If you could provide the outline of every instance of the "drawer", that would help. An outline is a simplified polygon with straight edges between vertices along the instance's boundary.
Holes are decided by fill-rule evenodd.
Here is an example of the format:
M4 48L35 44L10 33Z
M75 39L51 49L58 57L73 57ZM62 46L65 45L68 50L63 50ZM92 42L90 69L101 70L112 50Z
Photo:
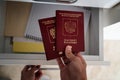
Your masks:
M85 28L85 52L82 53L83 57L84 57L88 64L102 64L102 63L106 64L108 62L104 62L103 44L103 32L102 19L103 9L95 8L85 8L76 6L58 5L51 4L33 3L35 5L39 5L41 9L39 9L43 12L38 15L43 15L44 18L44 12L51 13L56 12L53 10L61 9L70 10L74 10L81 11L81 8L86 10L90 12L89 26ZM6 2L4 1L0 1L0 64L37 64L52 65L56 65L56 61L54 60L46 61L46 58L45 53L36 54L24 53L13 53L12 50L12 45L10 45L10 38L4 36L4 29L5 17L6 7L5 9ZM50 16L53 14L47 14ZM47 9L48 7L49 9L49 10ZM53 15L54 17L54 14Z

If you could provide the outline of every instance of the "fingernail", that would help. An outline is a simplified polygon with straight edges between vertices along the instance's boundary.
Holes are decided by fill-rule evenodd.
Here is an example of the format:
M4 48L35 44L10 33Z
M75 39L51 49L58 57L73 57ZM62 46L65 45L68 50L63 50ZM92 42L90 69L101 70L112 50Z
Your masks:
M67 46L66 49L67 53L70 54L72 50L72 46Z
M69 45L68 44L67 48L70 49L73 47Z
M67 50L71 50L72 48L72 46L68 45L67 48Z

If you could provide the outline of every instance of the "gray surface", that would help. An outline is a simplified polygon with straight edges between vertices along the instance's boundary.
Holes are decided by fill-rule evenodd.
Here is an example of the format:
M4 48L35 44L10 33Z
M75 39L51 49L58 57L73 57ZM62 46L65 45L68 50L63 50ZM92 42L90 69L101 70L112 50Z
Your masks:
M1 77L0 76L0 80L10 80L12 79Z
M5 11L5 4L4 6L5 2L2 0L0 0L0 53L4 51L4 35L3 37L4 29L4 23Z
M70 3L78 1L76 0L33 0L35 1L48 2L69 2Z
M100 32L99 28L100 30L99 21L99 9L97 8L93 9L92 9L91 13L92 12L91 18L91 22L89 23L91 23L89 29L89 55L99 55L99 44L100 38L99 40L100 35L99 30Z

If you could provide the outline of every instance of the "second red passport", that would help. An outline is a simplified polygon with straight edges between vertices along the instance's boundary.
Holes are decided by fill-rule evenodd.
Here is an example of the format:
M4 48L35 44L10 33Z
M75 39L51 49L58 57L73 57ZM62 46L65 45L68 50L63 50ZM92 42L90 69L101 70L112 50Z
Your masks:
M56 53L55 48L55 37L56 39L55 32L55 17L51 17L49 18L40 19L39 22L41 32L44 45L46 57L47 59L48 60L54 59L60 56Z
M61 10L57 10L56 13L56 50L57 52L61 52L61 55L64 55L64 51L66 46L69 45L73 46L72 47L73 52L78 53L80 51L84 51L84 16L83 12L67 11Z

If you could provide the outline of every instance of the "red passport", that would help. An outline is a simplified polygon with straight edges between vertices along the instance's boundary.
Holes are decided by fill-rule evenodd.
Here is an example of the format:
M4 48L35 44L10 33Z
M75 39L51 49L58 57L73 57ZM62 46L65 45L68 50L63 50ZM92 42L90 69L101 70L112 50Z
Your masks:
M46 55L47 60L55 59L56 58L60 56L56 53L55 48L55 37L56 39L55 32L55 17L51 17L49 18L40 19L39 22L41 32L44 45L44 47Z
M56 50L57 52L61 52L61 55L64 55L64 51L66 46L69 45L73 46L72 47L73 52L78 53L80 51L84 51L84 46L85 48L84 43L84 16L83 12L70 11L58 10L56 12Z

